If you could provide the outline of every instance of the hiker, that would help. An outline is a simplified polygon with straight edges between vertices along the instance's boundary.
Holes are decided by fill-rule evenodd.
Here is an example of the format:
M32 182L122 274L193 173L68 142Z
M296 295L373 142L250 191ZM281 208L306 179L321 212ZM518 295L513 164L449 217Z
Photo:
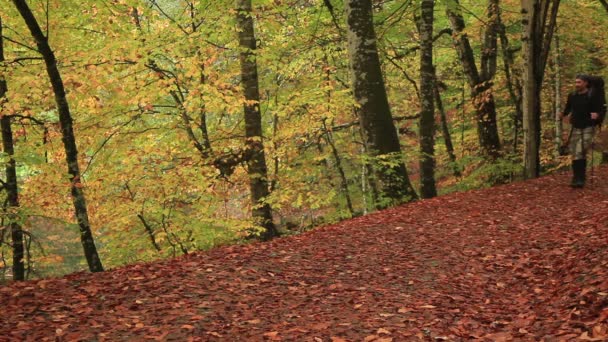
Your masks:
M575 188L581 188L585 186L587 162L586 158L587 152L592 144L595 126L600 118L600 113L602 110L602 106L599 96L593 96L590 92L590 85L591 77L587 75L577 75L575 81L575 91L569 94L565 109L560 116L572 125L567 143L569 147L572 160L572 168L573 174L571 186Z

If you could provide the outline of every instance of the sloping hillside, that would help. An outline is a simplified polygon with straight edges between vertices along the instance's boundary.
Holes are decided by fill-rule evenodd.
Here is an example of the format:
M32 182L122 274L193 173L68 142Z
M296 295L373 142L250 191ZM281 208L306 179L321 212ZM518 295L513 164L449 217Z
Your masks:
M570 190L565 174L483 190L455 194L411 204L322 228L299 236L278 239L271 242L221 248L168 261L126 267L99 274L76 274L59 279L33 281L0 288L0 340L186 340L243 340L348 341L467 340L474 338L496 341L530 340L546 338L608 340L608 168L596 172L594 184L583 190Z

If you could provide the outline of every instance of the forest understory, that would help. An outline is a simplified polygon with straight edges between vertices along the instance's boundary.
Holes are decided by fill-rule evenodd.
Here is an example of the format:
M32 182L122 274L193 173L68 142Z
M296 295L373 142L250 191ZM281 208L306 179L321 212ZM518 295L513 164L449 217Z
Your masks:
M608 167L596 169L590 184L583 190L569 188L569 174L564 173L487 189L458 193L412 203L317 229L300 235L243 245L229 246L153 263L131 265L96 274L79 273L60 278L13 283L0 288L0 340L39 341L206 340L279 341L462 341L474 339L489 341L533 340L560 341L578 340L605 341L608 335Z

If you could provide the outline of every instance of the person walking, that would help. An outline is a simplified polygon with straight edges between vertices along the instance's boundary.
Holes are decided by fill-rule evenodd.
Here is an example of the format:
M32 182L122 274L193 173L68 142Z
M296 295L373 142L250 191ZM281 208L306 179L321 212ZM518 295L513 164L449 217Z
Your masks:
M568 143L572 160L572 170L573 174L571 186L575 188L581 188L585 186L587 162L586 157L588 149L591 147L594 135L594 128L600 117L599 113L603 108L598 96L592 96L590 88L590 76L586 75L577 75L575 81L575 91L569 94L564 112L561 113L561 117L571 124L571 130Z

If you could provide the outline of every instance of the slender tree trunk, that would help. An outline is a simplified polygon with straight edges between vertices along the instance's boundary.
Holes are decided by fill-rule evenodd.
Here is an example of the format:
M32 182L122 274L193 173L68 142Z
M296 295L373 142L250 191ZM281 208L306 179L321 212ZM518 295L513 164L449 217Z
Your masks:
M323 121L323 127L324 131L325 139L332 151L332 154L335 160L336 164L336 168L340 177L340 184L341 190L345 197L347 204L347 208L352 218L355 214L353 207L352 201L348 187L348 181L342 164L342 160L336 146L332 135L329 131L325 121Z
M382 193L393 203L416 199L417 195L410 182L401 152L400 144L396 128L393 122L388 101L379 59L373 22L372 7L371 0L345 0L348 33L347 37L354 97L358 106L357 110L364 139L368 152L379 160L376 170L377 175L382 187ZM389 163L381 161L387 158L391 159Z
M554 113L555 119L555 140L556 150L558 150L562 144L563 134L563 126L560 114L562 109L561 100L561 60L560 41L556 26L556 30L554 40L554 54L555 76L554 92L555 109Z
M461 173L459 169L457 164L457 160L451 135L448 122L447 117L441 96L437 78L434 74L435 79L434 88L435 103L438 111L440 115L442 132L448 155L453 168L453 173L455 177L461 177Z
M522 38L524 57L523 118L524 144L524 177L528 179L538 177L540 173L541 114L541 103L540 99L545 69L555 28L560 0L521 0L523 18L522 22L524 28Z
M25 279L24 246L23 232L21 226L17 221L17 217L15 211L19 208L18 191L18 187L14 154L13 133L12 135L11 118L7 113L2 113L2 107L6 100L6 95L8 91L6 79L0 77L0 127L2 134L3 151L7 154L10 159L6 164L5 170L6 174L5 190L7 193L7 206L4 207L7 210L10 224L13 256L12 270L13 272L13 279L17 281L21 281ZM2 19L0 16L0 64L4 62L3 27Z
M37 44L38 51L40 52L45 62L47 72L54 92L60 123L62 134L62 139L66 155L66 159L71 186L71 193L76 216L80 230L81 236L81 240L88 265L91 272L99 272L104 270L96 248L91 230L81 176L78 163L78 154L73 127L72 119L61 75L57 66L57 62L54 54L36 19L27 4L25 0L12 0L24 20Z
M336 146L333 136L328 127L325 118L322 122L325 139L327 143L330 147L335 160L341 184L341 190L344 195L349 212L352 218L355 214L348 186L348 180L342 164L342 159ZM331 69L328 64L327 56L324 56L324 62L326 65L325 71L326 80L325 78L327 89L327 113L331 113L331 107L332 95L330 85L331 87Z
M500 11L498 12L499 32L503 62L507 88L512 103L515 109L515 113L512 117L514 134L513 139L513 152L517 150L519 135L519 128L523 117L522 104L523 91L519 76L514 73L513 67L515 63L514 54L511 47L506 33L506 29L500 15Z
M498 157L501 149L497 123L496 108L492 87L492 83L496 70L496 39L498 4L498 0L490 0L488 7L488 26L485 33L483 50L480 72L476 65L474 53L465 31L465 23L460 10L460 4L458 0L451 0L455 3L447 7L447 14L453 31L454 43L470 87L472 100L477 114L477 130L482 154L493 159Z
M241 81L245 99L244 108L245 123L246 147L251 156L247 161L247 165L250 182L250 187L252 206L252 215L257 224L264 228L263 239L269 239L278 235L273 220L271 208L266 199L269 194L267 168L265 158L261 117L259 87L256 56L255 57L256 44L251 0L236 0L237 21L239 42L240 47Z
M154 248L159 252L161 252L161 248L156 239L154 230L146 220L142 213L138 214L137 215L137 216L140 220L141 221L148 236Z
M437 192L435 182L435 160L434 156L435 148L435 132L434 101L435 97L433 55L433 40L434 0L421 0L420 35L421 45L420 54L420 90L421 112L419 123L420 129L420 194L422 198L431 198L437 196Z

